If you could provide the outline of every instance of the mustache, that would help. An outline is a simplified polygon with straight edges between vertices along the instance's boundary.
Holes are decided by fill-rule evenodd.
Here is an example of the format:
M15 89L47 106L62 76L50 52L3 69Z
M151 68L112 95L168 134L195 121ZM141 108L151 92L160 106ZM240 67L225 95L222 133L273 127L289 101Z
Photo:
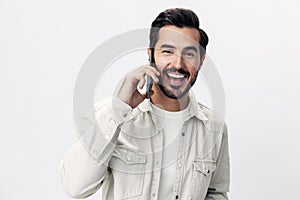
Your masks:
M187 71L181 68L180 69L172 68L166 68L168 69L164 69L163 72L164 73L172 72L176 72L185 76L185 77L189 77L190 75L191 74Z

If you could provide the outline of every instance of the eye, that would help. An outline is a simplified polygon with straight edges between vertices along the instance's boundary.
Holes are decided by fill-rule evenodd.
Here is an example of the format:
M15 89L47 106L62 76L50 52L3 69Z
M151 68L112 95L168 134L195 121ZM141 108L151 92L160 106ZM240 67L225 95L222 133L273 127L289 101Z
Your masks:
M175 53L171 50L162 50L162 53L166 55L169 55Z
M195 57L195 53L193 52L185 52L184 55L184 57L189 58L194 58Z

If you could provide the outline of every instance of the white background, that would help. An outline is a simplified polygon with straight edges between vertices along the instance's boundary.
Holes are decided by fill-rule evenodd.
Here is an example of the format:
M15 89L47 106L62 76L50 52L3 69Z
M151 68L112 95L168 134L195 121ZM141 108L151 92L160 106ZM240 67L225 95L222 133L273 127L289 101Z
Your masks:
M75 140L74 126L72 112L73 91L76 78L81 66L90 53L103 42L115 35L135 29L149 27L152 21L158 13L166 8L180 6L193 9L200 17L202 26L210 37L208 54L215 64L222 78L226 96L226 120L229 127L232 177L230 197L234 200L265 200L300 199L299 189L300 183L299 129L300 98L299 73L300 31L299 27L300 17L299 11L300 2L296 0L242 1L235 0L219 1L132 1L90 1L0 0L0 84L1 98L0 102L1 122L0 157L0 199L7 200L29 199L36 200L70 199L63 191L60 181L57 166L67 150ZM101 200L100 191L89 200ZM111 76L112 85L116 82ZM108 87L102 89L109 92Z

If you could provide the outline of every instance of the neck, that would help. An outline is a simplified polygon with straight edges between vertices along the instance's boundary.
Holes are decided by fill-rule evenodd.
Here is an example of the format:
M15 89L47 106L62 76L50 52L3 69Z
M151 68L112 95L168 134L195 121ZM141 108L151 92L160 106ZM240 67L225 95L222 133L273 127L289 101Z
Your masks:
M166 96L159 88L156 84L154 86L153 84L153 89L154 93L151 97L151 102L158 107L167 111L174 112L184 110L188 105L189 100L188 99L188 93L187 93L182 97L179 99L173 99Z

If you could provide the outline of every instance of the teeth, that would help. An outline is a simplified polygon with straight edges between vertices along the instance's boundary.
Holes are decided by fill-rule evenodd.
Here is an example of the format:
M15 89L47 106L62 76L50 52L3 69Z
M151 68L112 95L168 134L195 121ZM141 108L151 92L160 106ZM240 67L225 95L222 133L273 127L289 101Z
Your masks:
M167 75L173 78L181 79L184 78L184 75L176 74L167 73L169 74Z

